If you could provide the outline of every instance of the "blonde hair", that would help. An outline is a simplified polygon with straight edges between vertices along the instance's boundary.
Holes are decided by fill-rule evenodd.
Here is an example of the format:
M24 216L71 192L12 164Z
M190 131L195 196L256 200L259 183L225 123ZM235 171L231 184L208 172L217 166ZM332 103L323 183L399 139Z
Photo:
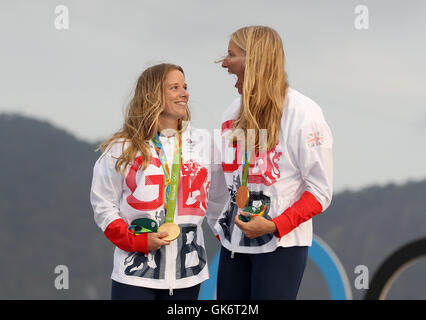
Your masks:
M142 156L142 169L146 169L151 159L151 155L149 143L156 135L159 129L159 116L163 111L165 106L164 85L165 79L168 73L173 70L179 70L184 74L182 67L176 65L163 63L148 68L139 76L133 97L126 108L124 123L121 129L100 145L99 149L103 152L111 145L121 139L131 143L125 150L123 141L123 151L115 165L115 169L124 175L126 167L135 159L136 155L140 152ZM178 120L178 130L182 131L185 125L190 119L190 113L187 107L186 114L186 118Z
M259 130L263 129L267 130L266 144L267 150L273 149L278 142L283 105L288 86L287 76L284 67L284 63L285 57L281 38L277 32L269 27L261 26L247 26L236 31L231 35L231 39L246 53L243 89L242 95L241 106L239 113L234 124L234 129L241 129L245 132L250 129L255 129L255 139L254 146L259 148Z

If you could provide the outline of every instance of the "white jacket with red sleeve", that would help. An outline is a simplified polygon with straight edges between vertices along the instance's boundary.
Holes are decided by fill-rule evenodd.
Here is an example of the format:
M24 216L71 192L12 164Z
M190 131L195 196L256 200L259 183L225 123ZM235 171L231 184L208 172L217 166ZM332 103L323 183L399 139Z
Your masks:
M147 234L137 236L128 232L128 227L136 218L149 218L157 221L159 226L165 222L164 199L164 175L162 166L152 143L150 142L152 159L145 170L141 169L142 158L139 154L126 170L124 176L115 170L116 160L129 143L122 140L115 142L100 156L94 167L90 198L96 223L112 243L116 245L114 253L114 263L111 278L118 282L138 286L161 289L185 288L198 284L208 278L208 268L203 233L201 225L208 208L210 212L221 211L226 199L226 193L223 189L224 180L223 173L214 173L218 169L211 157L216 153L212 152L211 135L206 131L192 128L188 125L182 134L182 160L174 222L180 226L181 234L177 239L155 251L148 251ZM173 160L174 138L160 137L170 168Z
M329 127L326 122L319 106L312 100L293 89L289 88L284 104L278 143L275 148L257 156L253 154L250 164L248 183L252 205L257 206L261 201L266 204L267 208L263 216L276 224L278 231L274 234L269 234L253 239L248 239L234 223L235 216L242 211L236 205L235 195L242 181L242 175L244 158L243 153L244 147L240 148L236 143L230 142L229 136L240 107L240 98L236 99L222 115L222 165L230 197L214 227L219 236L223 246L232 252L251 253L260 253L273 251L279 246L287 247L292 246L311 246L313 236L312 217L326 210L332 200L333 186L333 161L332 152L333 138Z

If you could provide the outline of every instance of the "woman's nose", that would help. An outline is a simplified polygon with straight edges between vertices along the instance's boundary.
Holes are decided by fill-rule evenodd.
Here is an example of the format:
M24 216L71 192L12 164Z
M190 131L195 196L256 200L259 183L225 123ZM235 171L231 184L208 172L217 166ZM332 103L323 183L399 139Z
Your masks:
M227 57L223 60L222 65L223 68L228 68L228 58Z
M187 89L183 89L181 92L181 97L189 97L189 93L188 93Z

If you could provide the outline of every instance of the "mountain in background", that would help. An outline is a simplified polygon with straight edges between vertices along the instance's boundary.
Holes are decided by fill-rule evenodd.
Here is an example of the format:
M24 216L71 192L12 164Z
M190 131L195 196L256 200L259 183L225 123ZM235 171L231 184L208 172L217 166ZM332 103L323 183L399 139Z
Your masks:
M89 197L93 166L100 154L94 151L97 146L77 139L72 135L45 122L18 115L0 114L0 252L1 256L0 277L0 299L110 299L110 274L112 270L113 246L94 223ZM362 299L366 290L356 290L353 284L357 275L353 272L358 264L368 266L370 279L379 265L393 252L408 242L426 237L426 180L399 185L375 186L355 192L348 191L336 194L330 207L321 215L314 217L314 233L323 239L336 253L343 265L350 280L354 299ZM389 298L398 299L426 299L426 294L423 285L426 274L425 261L421 260L402 274L390 291ZM309 260L298 299L329 299L329 293L319 269ZM55 288L55 279L60 275L55 273L55 268L60 265L66 265L69 271L69 290L59 290ZM205 225L207 253L211 260L219 246L217 241Z

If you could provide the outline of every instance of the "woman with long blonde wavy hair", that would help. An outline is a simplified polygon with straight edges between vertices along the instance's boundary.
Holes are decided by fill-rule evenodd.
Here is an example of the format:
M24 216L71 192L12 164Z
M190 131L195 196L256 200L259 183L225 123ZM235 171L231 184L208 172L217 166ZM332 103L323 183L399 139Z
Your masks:
M281 38L276 30L265 26L249 26L238 29L231 35L228 46L228 53L222 61L222 67L237 78L235 85L240 96L222 114L222 166L230 195L227 203L216 219L214 230L221 242L221 249L217 285L217 299L296 299L306 263L308 248L312 243L312 218L326 209L331 202L333 178L332 135L319 106L310 99L289 86L285 69L285 57Z
M191 128L188 104L189 96L183 70L180 66L169 64L160 64L148 68L141 74L137 82L134 95L127 107L123 127L99 146L102 153L94 167L90 198L96 223L115 246L111 299L143 299L156 300L197 299L201 282L208 278L208 268L202 228L203 216L210 216L206 209L217 211L223 205L225 193L218 187L224 185L224 176L213 166L210 135L202 130Z
M162 123L164 116L162 113L165 105L164 88L165 75L174 70L183 74L183 69L179 66L168 64L159 64L145 70L138 78L135 90L135 94L127 106L125 116L123 128L101 144L99 148L103 153L111 143L120 139L125 139L131 141L128 148L121 154L116 164L117 171L121 167L125 168L135 157L138 152L141 152L143 159L143 168L145 168L149 162L151 157L149 149L149 143L161 128ZM190 112L185 102L185 110L180 110L181 116L177 118L177 129L181 131L186 122L190 121ZM165 130L171 129L166 127Z

